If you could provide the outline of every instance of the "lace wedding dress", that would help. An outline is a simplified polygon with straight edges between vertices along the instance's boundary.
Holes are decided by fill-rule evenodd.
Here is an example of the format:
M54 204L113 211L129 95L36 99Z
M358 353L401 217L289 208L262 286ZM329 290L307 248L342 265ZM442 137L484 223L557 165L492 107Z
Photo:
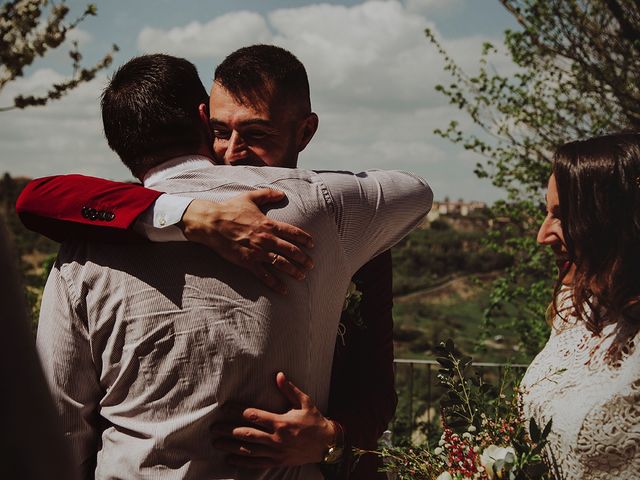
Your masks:
M601 336L594 336L576 317L555 318L550 340L530 365L521 383L524 418L534 417L542 428L549 420L553 422L546 455L556 478L566 480L620 479L625 480L640 479L640 336L638 332L638 321L623 320L605 325Z

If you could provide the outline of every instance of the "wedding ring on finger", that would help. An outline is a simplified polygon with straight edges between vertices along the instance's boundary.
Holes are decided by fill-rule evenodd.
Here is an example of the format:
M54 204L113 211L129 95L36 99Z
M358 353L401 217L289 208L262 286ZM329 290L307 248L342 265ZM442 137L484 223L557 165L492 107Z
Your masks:
M273 254L273 258L271 262L271 265L275 265L279 257L279 255L277 254Z

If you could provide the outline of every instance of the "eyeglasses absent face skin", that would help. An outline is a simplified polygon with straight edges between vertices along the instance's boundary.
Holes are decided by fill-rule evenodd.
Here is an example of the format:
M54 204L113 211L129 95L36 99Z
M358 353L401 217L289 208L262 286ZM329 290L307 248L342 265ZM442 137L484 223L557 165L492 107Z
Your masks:
M547 214L537 234L537 242L542 245L545 245L551 248L556 258L556 264L560 274L566 272L561 280L564 285L571 285L575 274L576 266L570 261L567 247L565 241L561 223L559 199L555 177L551 175L546 196L546 204Z

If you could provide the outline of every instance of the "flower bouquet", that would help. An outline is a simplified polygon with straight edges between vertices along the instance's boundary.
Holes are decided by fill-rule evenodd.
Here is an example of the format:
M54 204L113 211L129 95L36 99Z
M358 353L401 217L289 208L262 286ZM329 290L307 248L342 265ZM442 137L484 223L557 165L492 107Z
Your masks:
M468 479L487 480L502 479L515 480L552 479L548 469L541 455L551 429L551 421L541 429L532 418L528 423L522 418L517 387L508 387L505 374L496 387L484 379L482 375L473 372L471 357L460 355L456 350L453 342L449 340L435 349L440 367L438 381L447 390L440 402L442 433L436 446L428 444L418 447L397 447L385 448L378 452L385 460L385 470L393 474L389 477L398 480L457 480Z

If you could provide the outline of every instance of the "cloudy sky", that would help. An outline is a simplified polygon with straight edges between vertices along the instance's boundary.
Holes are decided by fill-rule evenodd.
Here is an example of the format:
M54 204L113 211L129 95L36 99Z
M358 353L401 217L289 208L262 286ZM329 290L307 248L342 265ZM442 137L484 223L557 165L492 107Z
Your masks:
M491 201L502 195L485 180L477 180L472 172L478 158L433 135L434 128L444 127L454 118L468 126L468 120L447 104L446 99L434 90L436 84L449 81L440 57L424 36L424 28L432 28L461 66L473 72L484 40L500 44L505 30L515 24L496 0L374 0L370 1L248 0L172 1L168 0L96 0L99 15L84 22L74 34L88 63L96 60L115 43L121 48L114 61L116 66L141 53L163 52L186 57L197 65L204 85L210 85L215 66L233 49L256 43L277 44L292 51L306 65L310 80L313 110L320 116L320 128L310 146L302 153L300 165L305 168L362 170L369 168L389 168L411 170L428 178L438 198L447 197ZM48 107L0 113L0 170L32 177L72 172L130 181L131 176L105 144L99 116L98 99L110 71ZM63 48L32 66L22 80L11 83L0 94L0 106L6 106L14 94L38 92L70 72L70 64ZM87 1L67 0L74 13L80 13ZM511 68L503 58L494 59L497 69Z

